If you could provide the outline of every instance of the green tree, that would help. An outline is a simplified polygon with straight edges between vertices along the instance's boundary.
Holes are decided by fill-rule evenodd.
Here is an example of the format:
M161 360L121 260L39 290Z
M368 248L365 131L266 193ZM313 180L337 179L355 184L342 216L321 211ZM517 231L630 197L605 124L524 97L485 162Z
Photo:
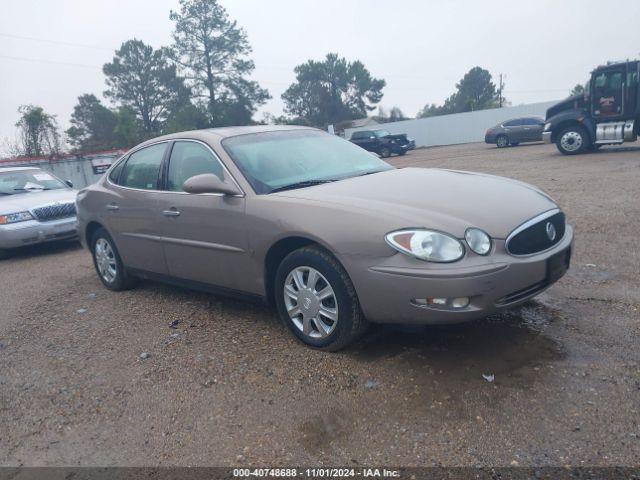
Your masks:
M342 121L365 117L383 97L382 90L386 84L385 80L373 78L362 62L358 61L350 62L334 53L329 53L323 62L311 60L295 67L296 82L289 86L282 96L285 103L285 112L311 125L322 127Z
M118 119L116 113L104 106L96 96L92 94L86 94L78 97L78 103L75 107L70 120L71 126L66 132L70 144L74 146L77 151L92 151L112 149L118 147L117 142L114 132Z
M16 153L21 156L44 156L58 154L61 150L59 130L55 116L45 112L43 108L39 106L29 105L23 105L19 107L18 112L21 116L16 125L19 131Z
M146 138L145 132L140 120L136 113L136 111L131 108L122 106L116 112L116 123L114 130L115 144L117 148L129 148L134 146Z
M243 125L251 123L254 112L270 98L268 91L260 87L258 83L247 78L255 68L253 61L246 57L251 53L251 48L244 30L238 26L236 21L230 20L226 11L216 0L180 0L179 12L171 11L169 18L175 22L174 41L172 48L173 57L183 70L195 97L205 100L210 126Z
M375 120L380 123L390 123L400 121L408 119L407 118L400 108L396 106L392 107L389 113L381 106L378 109L378 114L372 117Z
M455 99L456 111L459 112L473 111L494 108L498 107L498 101L496 87L492 80L491 74L486 70L479 67L474 67L468 72L456 86L457 90Z
M108 88L104 93L106 97L121 105L132 109L140 120L145 136L152 136L160 132L164 123L174 109L183 104L189 93L182 78L177 75L175 66L171 64L167 49L155 50L141 41L134 39L125 42L116 52L112 62L105 64L103 68Z
M578 84L576 85L575 85L570 94L571 96L580 95L584 95L585 91L584 85Z
M187 102L169 116L162 132L165 134L190 130L195 130L207 128L209 125L209 121L205 112L190 102Z
M495 84L493 83L491 74L486 70L479 67L473 67L456 85L456 92L449 96L441 107L434 104L427 105L416 115L420 118L479 110L497 108L499 105L499 99ZM507 103L504 99L502 103Z

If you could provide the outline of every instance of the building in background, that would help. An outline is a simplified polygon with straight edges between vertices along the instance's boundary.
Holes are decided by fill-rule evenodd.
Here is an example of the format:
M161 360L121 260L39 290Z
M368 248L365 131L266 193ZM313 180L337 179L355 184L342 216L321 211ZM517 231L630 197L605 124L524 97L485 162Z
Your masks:
M417 147L422 147L480 142L484 141L485 133L487 129L507 120L525 116L538 116L545 117L547 109L558 102L555 101L475 111L387 123L379 126L347 127L344 133L345 138L349 139L354 132L360 130L370 130L378 128L386 130L392 134L406 134L415 141Z

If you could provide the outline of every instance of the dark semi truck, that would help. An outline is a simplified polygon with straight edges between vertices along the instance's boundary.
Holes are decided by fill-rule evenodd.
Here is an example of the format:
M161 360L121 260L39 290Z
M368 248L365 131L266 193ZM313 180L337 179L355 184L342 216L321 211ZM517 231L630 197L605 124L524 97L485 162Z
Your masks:
M627 62L612 63L596 68L591 74L590 80L585 87L584 95L572 96L547 110L543 138L546 143L555 143L560 152L567 155L573 155L595 150L604 145L620 144L637 140L640 127L640 61L631 61Z

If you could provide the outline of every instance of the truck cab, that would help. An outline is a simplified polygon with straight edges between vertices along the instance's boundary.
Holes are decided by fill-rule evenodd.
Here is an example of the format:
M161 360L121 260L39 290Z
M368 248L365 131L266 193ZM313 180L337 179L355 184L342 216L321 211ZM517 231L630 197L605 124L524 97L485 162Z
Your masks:
M548 143L555 143L560 152L567 155L577 154L597 149L603 145L619 144L637 140L640 123L640 60L631 62L611 63L597 68L592 72L583 95L574 96L550 108L547 112L543 138Z

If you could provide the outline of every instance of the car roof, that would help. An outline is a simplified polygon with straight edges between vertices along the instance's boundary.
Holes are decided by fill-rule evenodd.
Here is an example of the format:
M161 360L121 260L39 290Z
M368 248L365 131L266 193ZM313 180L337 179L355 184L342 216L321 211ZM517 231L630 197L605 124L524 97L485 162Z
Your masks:
M0 167L0 173L7 172L21 171L36 170L41 170L37 167L26 167L10 166L8 167Z
M220 141L226 138L244 135L260 133L284 131L305 130L318 130L310 127L291 125L256 125L254 126L235 126L214 128L181 132L165 135L151 139L139 145L141 146L167 140L180 139L194 139L204 141L213 140Z

